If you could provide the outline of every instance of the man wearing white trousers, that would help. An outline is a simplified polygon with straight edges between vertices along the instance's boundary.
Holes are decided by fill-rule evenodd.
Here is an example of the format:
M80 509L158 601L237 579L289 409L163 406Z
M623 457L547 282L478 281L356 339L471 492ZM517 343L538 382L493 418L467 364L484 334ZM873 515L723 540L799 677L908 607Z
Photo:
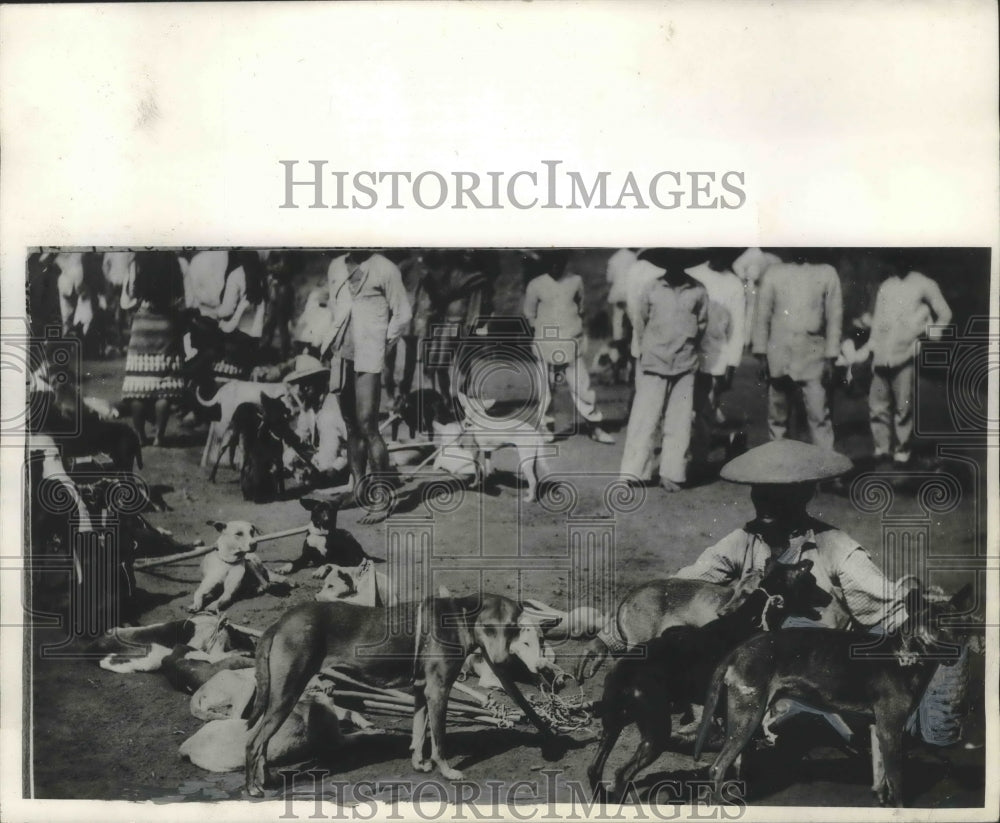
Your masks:
M538 252L539 263L543 273L531 280L526 287L523 311L528 322L534 330L535 343L538 353L550 376L557 382L566 382L576 408L588 428L591 439L604 444L614 444L614 438L604 431L599 424L604 417L596 405L596 394L591 386L583 350L583 281L579 275L568 271L567 254L556 249ZM548 381L544 380L541 402L543 413L548 417L552 401L552 391Z
M650 282L643 291L637 307L635 321L639 350L635 397L630 414L620 473L627 482L649 482L652 478L653 441L658 425L663 422L659 474L660 483L667 492L677 492L686 481L691 435L695 375L699 364L699 346L707 325L708 296L704 286L684 272L685 261L675 254L665 254L650 262L665 267L663 275Z
M829 450L834 449L834 437L827 392L832 379L834 362L839 354L842 329L843 302L839 277L833 265L814 262L803 252L790 250L793 262L771 265L761 280L753 337L753 352L759 359L761 379L768 383L768 417L770 440L786 438L791 405L800 399L804 407L810 440L813 444Z
M919 338L926 332L935 337L935 328L928 329L928 324L947 325L951 320L951 311L936 282L902 261L889 268L890 274L880 287L876 297L870 342L873 358L873 374L869 397L870 422L876 460L892 458L895 464L902 466L910 462L911 454L913 400L916 352Z

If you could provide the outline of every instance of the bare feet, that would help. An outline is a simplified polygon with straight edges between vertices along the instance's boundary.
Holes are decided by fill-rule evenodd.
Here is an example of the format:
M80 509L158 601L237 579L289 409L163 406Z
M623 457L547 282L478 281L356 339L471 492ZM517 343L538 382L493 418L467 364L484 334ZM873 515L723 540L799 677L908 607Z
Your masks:
M668 493L673 493L681 491L682 487L678 484L668 480L661 480L661 485L664 491Z

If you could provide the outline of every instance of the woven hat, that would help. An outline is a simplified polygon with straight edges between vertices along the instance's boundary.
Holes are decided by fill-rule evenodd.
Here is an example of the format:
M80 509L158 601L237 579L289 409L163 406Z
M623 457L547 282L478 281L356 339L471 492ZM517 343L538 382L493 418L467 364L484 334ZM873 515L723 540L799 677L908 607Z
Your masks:
M305 354L301 354L296 357L294 370L285 377L285 382L292 383L301 381L310 377L322 375L328 373L327 367L323 366L317 358L311 355Z
M785 439L770 442L752 449L728 462L719 473L721 477L732 482L750 484L787 484L817 481L837 477L851 470L853 465L850 459L838 453L798 441Z

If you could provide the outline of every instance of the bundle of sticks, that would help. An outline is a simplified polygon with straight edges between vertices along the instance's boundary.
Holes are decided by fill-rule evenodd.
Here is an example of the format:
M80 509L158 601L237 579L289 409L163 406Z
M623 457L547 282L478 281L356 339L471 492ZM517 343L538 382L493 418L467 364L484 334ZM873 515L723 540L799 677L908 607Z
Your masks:
M361 712L410 717L414 714L414 696L398 689L378 687L355 679L342 670L328 667L319 672L321 676L332 679L336 685L334 696L337 704L353 702ZM447 705L448 724L469 725L485 725L508 729L516 722L523 719L523 714L501 703L490 695L460 683L455 683Z

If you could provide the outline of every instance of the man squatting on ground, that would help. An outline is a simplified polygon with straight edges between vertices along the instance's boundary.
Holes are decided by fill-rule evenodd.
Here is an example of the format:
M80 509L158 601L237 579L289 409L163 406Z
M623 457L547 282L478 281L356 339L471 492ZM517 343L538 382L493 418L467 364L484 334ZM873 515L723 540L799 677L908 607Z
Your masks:
M857 541L844 532L812 517L805 509L814 496L819 481L839 477L853 468L849 459L837 453L793 440L780 440L761 445L732 460L721 471L722 479L749 485L756 517L706 549L694 563L677 571L675 577L727 585L764 570L769 558L788 565L811 559L817 584L834 598L817 621L795 616L789 617L783 627L813 627L879 633L896 630L907 616L895 584L888 580ZM934 745L948 745L959 741L969 671L967 646L963 648L956 666L939 666L916 713L911 717L907 728ZM790 711L782 719L813 709L793 701ZM846 736L844 724L835 717L827 716L833 726Z

